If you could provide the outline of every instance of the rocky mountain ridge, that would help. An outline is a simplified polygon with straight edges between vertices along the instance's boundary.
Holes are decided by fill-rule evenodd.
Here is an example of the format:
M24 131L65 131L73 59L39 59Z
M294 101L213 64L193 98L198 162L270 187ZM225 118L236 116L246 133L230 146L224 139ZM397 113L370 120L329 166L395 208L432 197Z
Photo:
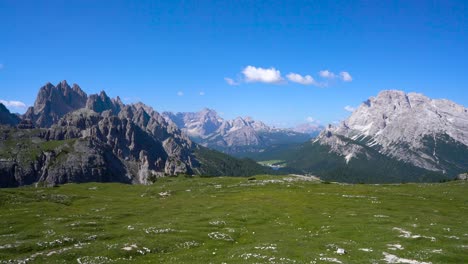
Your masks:
M207 151L193 142L172 123L165 120L157 111L141 103L124 105L119 98L111 99L104 93L87 96L76 84L72 88L64 81L55 86L49 83L41 88L35 103L24 116L25 120L31 119L37 128L4 127L0 129L2 136L0 140L0 187L6 187L37 183L48 185L62 184L67 182L112 181L147 184L162 176L182 174L201 174L209 171L226 175L235 174L219 164L227 160L239 167L246 165L252 171L263 172L267 170L252 162L236 160L220 153ZM209 166L218 166L222 169L214 170Z
M296 142L304 142L310 138L308 134L298 132L288 129L273 128L260 121L255 120L250 117L240 117L230 120L226 120L221 117L212 109L205 108L198 112L181 112L177 113L167 112L161 114L169 121L175 124L196 142L202 145L228 153L235 153L244 151L251 152L260 151L273 144L278 144Z

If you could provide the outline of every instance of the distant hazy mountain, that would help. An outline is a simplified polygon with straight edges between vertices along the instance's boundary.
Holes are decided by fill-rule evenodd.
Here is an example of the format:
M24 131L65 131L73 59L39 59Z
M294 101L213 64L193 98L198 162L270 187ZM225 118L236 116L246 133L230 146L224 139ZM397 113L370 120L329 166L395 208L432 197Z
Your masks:
M76 84L72 88L64 81L55 86L49 83L41 88L35 103L24 116L25 120L30 118L38 128L32 129L32 125L24 124L16 128L11 126L0 127L0 187L10 187L36 183L51 185L73 182L99 181L104 182L113 181L131 183L147 183L161 176L183 174L226 175L247 175L267 172L269 170L249 160L239 160L218 152L209 150L194 143L171 122L167 122L159 113L142 103L126 105L121 102L119 98L111 99L103 92L98 95L87 96ZM4 117L2 105L0 105L0 117Z
M276 144L280 144L304 142L311 138L308 133L297 132L289 129L272 128L260 121L254 120L248 116L244 118L240 117L230 120L226 120L222 118L213 110L206 108L198 112L185 112L181 113L163 112L162 115L168 120L175 124L193 140L204 146L222 151L228 153L234 154L242 152L256 152L261 151L270 146Z
M324 127L318 124L312 123L303 123L305 124L300 124L290 130L296 131L295 132L308 134L312 137L316 137L324 128Z
M366 101L346 120L336 127L332 126L327 127L316 139L296 149L281 153L288 161L288 166L305 171L320 174L327 178L354 182L409 181L435 180L454 177L458 173L468 171L468 110L464 107L447 100L441 100L431 99L421 94L412 93L406 94L400 91L381 91L377 97L372 97Z

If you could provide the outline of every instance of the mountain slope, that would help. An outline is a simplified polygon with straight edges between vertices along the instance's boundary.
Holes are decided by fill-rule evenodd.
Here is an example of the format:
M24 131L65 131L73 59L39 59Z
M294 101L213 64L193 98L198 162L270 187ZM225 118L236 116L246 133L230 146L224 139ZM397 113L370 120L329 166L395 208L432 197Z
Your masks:
M207 108L195 113L191 112L179 113L164 112L163 116L168 120L175 124L196 142L204 146L232 154L238 155L242 153L255 152L259 152L272 145L277 144L293 143L304 142L310 138L308 134L285 129L272 128L260 121L256 121L249 117L238 117L232 120L226 120L222 118L213 110Z

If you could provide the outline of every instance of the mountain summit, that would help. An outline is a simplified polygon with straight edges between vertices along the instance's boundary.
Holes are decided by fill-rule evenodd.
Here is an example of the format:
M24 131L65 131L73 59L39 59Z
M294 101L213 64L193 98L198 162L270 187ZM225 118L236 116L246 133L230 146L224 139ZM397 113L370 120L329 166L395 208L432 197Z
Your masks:
M71 88L65 80L55 86L49 83L40 88L33 107L29 107L24 115L24 119L29 119L38 127L49 127L56 122L67 113L81 108L85 106L87 99L87 95L76 83Z
M413 93L406 94L401 91L381 91L377 97L372 97L365 102L346 120L336 127L331 128L323 132L317 141L330 146L338 153L343 154L348 161L362 152L363 148L340 146L338 138L332 135L340 135L355 141L363 142L365 146L377 149L383 154L428 170L445 172L451 168L455 169L463 164L456 162L457 157L448 156L445 148L451 146L456 149L468 147L468 112L466 108L444 99L431 99L421 94Z

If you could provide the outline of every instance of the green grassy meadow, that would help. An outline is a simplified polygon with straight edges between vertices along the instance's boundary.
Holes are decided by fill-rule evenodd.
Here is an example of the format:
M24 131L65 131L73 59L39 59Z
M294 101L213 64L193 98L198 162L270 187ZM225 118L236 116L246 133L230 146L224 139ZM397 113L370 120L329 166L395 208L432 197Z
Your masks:
M209 178L199 177L172 177L160 179L151 186L102 183L69 184L53 188L40 188L26 187L0 190L0 263L19 263L23 261L34 263L414 263L468 263L468 183L460 181L432 184L371 185L327 184L291 176L264 176L252 178L226 177ZM346 254L338 253L343 248Z

